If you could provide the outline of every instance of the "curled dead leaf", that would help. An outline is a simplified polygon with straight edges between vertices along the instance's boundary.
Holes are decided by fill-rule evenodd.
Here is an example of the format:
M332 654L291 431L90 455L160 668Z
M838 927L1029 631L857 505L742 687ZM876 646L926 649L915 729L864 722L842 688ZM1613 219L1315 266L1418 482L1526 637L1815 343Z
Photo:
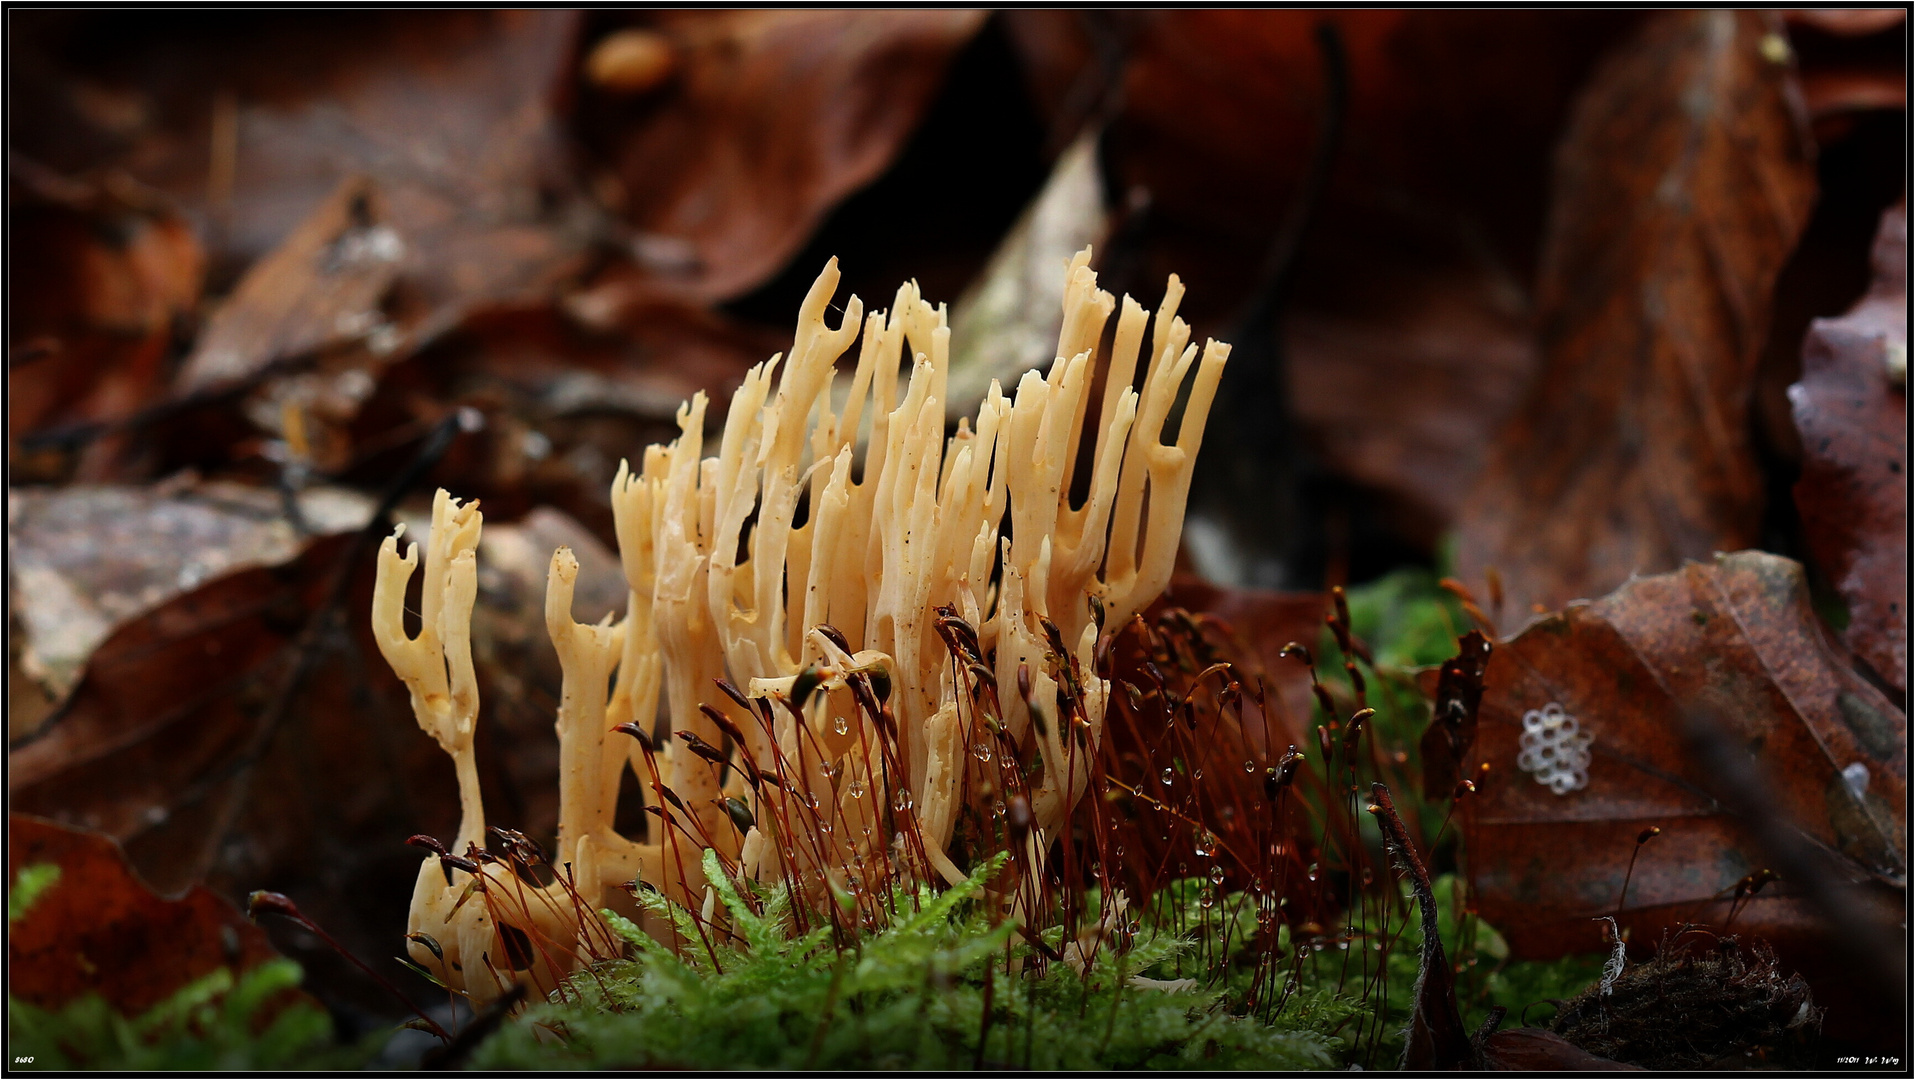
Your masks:
M1773 285L1808 218L1815 190L1811 149L1787 68L1764 51L1777 26L1771 15L1713 11L1658 13L1600 69L1575 108L1557 160L1557 186L1537 294L1544 362L1524 405L1498 438L1465 510L1457 559L1463 578L1473 584L1497 568L1515 616L1606 593L1634 574L1673 569L1682 560L1750 546L1756 539L1763 492L1749 434L1749 393L1767 325Z
M298 496L298 525L287 518L286 502L275 492L235 484L186 482L146 488L76 486L57 489L21 489L8 492L9 598L24 635L21 669L38 680L57 700L73 690L91 653L121 624L228 572L288 562L315 534L330 534L362 528L373 509L368 498L343 488L315 488Z
M1900 907L1906 874L1907 727L1902 711L1853 670L1811 611L1802 568L1771 554L1745 552L1632 582L1599 602L1579 603L1538 621L1495 651L1486 670L1474 761L1479 795L1463 809L1465 846L1482 914L1505 934L1515 955L1541 957L1600 948L1598 916L1615 914L1632 941L1649 944L1691 922L1767 938L1827 996L1832 963L1841 962L1851 988L1875 943ZM1558 790L1542 784L1544 763L1527 760L1525 730L1546 722L1551 705L1587 736L1586 784ZM1637 842L1648 826L1661 828L1651 843ZM1828 925L1832 908L1846 912L1843 925ZM1784 876L1771 884L1760 872L1771 866Z
M654 270L654 287L663 294L703 301L735 298L768 279L787 263L833 207L877 177L895 157L938 89L947 63L984 23L984 12L959 10L879 11L672 11L654 16L652 30L670 40L678 56L675 82L642 103L643 116L631 116L622 100L611 107L586 101L581 109L581 137L604 161L628 223L640 235L637 262Z
M277 955L265 934L231 904L204 887L196 887L173 899L157 895L128 865L118 845L107 836L62 826L27 814L11 813L8 819L8 875L11 882L24 867L53 863L61 869L59 879L8 931L8 995L41 1008L58 1008L88 993L97 993L124 1016L138 1016L183 986L223 966L242 972Z
M1810 553L1848 606L1845 641L1886 682L1906 694L1908 626L1907 317L1906 204L1891 208L1882 218L1873 256L1875 278L1866 297L1841 318L1816 320L1804 344L1802 380L1789 390L1804 455L1803 471L1794 491Z

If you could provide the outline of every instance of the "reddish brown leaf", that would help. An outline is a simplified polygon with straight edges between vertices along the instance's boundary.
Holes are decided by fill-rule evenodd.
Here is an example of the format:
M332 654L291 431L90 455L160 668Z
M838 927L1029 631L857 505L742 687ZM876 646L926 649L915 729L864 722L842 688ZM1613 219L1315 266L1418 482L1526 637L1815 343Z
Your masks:
M97 182L73 181L29 160L15 160L10 170L9 201L12 318L8 327L9 371L10 478L14 482L64 479L77 463L84 479L113 476L119 444L99 444L80 463L69 459L63 442L21 444L22 437L122 415L145 405L160 383L176 323L189 317L199 300L205 257L186 222L156 193L117 173Z
M59 699L73 688L90 653L119 625L232 570L286 563L309 539L286 516L286 502L275 492L228 483L173 482L149 488L90 486L9 491L9 587L12 610L23 632L22 667ZM373 507L365 497L342 488L311 489L300 496L301 525L314 532L326 534L362 528Z
M1812 614L1800 566L1774 556L1749 551L1633 582L1597 603L1579 603L1543 619L1497 649L1488 666L1477 741L1478 800L1466 809L1467 858L1484 917L1503 931L1517 955L1542 956L1601 948L1599 917L1616 912L1633 852L1638 855L1621 920L1634 942L1654 944L1664 931L1687 921L1723 926L1737 902L1732 929L1772 939L1802 967L1801 949L1827 954L1827 936L1875 933L1867 924L1826 930L1815 911L1829 888L1869 908L1863 923L1898 905L1906 864L1906 726L1903 714L1850 668ZM1556 794L1517 766L1526 713L1559 704L1591 738L1586 788ZM1756 842L1745 804L1751 799L1790 836L1806 838L1827 865L1815 880L1784 879L1738 901L1737 886L1780 854ZM1737 757L1735 771L1705 768L1684 736L1697 717L1708 718L1710 743ZM1759 774L1730 790L1728 771ZM1662 834L1639 845L1638 834L1652 825Z
M459 441L432 479L485 502L488 519L504 521L547 503L582 521L609 543L612 533L608 491L621 457L638 463L646 445L675 438L675 411L699 390L722 403L748 367L790 346L789 331L763 332L690 304L641 295L630 272L617 272L561 303L493 306L474 311L425 349L389 367L345 433L357 456L349 476L375 485L410 454L415 440L454 407L471 406L485 417L484 428Z
M611 187L638 235L634 250L640 263L653 271L657 289L701 301L736 297L772 276L794 255L832 207L879 175L897 154L941 83L946 64L983 24L983 12L961 11L810 11L667 12L654 17L655 29L670 39L678 54L675 81L640 103L588 101L582 105L584 137L610 164L598 185Z
M368 177L379 194L378 220L400 240L398 264L408 287L403 313L448 316L463 305L543 292L589 238L589 215L557 166L564 160L555 108L574 50L578 13L559 11L262 13L234 20L49 13L22 26L32 63L21 84L39 114L22 136L31 150L58 166L67 160L116 165L171 196L204 230L218 266L229 274L281 247L291 229L352 177ZM304 336L355 331L314 324ZM229 346L263 344L255 333Z
M1174 271L1190 285L1185 314L1200 327L1247 346L1226 330L1256 283L1271 239L1293 206L1324 116L1326 80L1316 25L1338 27L1348 55L1350 97L1344 135L1322 203L1309 221L1281 331L1292 403L1312 445L1334 471L1389 494L1407 512L1405 529L1431 541L1460 505L1483 459L1483 446L1520 397L1535 362L1527 324L1528 294L1546 203L1549 153L1572 95L1602 49L1637 18L1628 14L1551 12L1175 10L1125 18L1090 13L1021 11L1005 16L1063 144L1070 139L1103 76L1087 30L1121 20L1098 47L1129 46L1121 74L1122 110L1104 140L1112 190L1149 194L1145 249L1120 287L1146 298Z
M453 773L442 751L417 728L400 685L379 657L364 616L370 602L372 551L350 533L317 541L291 562L228 572L121 624L94 653L72 698L39 732L8 755L11 807L102 832L123 843L136 870L165 889L201 883L235 898L263 885L285 893L358 955L375 959L391 955L391 912L403 910L418 864L403 840L414 833L450 834L458 806ZM580 604L623 612L625 596L617 559L573 520L542 510L520 524L489 522L481 549L481 602L473 626L485 697L478 743L483 791L493 818L548 838L556 822L556 745L550 726L561 680L539 616L551 550L571 545L584 565ZM313 984L381 1013L391 1007L370 982L309 941L290 936L283 943L307 969ZM351 575L341 604L325 607L340 560ZM305 677L288 681L303 662Z
M1541 1028L1519 1028L1495 1032L1488 1036L1483 1045L1484 1068L1496 1071L1640 1071L1640 1066L1629 1065L1596 1056L1576 1046L1557 1034Z
M174 900L159 897L129 867L119 846L106 836L69 828L25 814L11 813L8 819L8 872L10 882L23 867L51 863L60 867L60 878L9 931L8 995L42 1008L57 1008L88 993L98 993L121 1014L133 1016L150 1009L186 984L223 966L245 971L276 955L265 934L229 903L205 888L192 888Z
M1810 553L1848 605L1847 644L1890 684L1906 693L1908 623L1907 444L1906 364L1907 341L1906 208L1903 204L1884 214L1873 254L1875 278L1868 294L1843 317L1815 321L1803 348L1803 377L1789 392L1804 451L1803 473L1794 491ZM1890 371L1897 362L1903 367L1899 378Z
M1773 284L1808 217L1815 189L1810 150L1791 87L1786 48L1770 15L1713 11L1661 13L1604 65L1576 107L1558 158L1556 193L1537 292L1544 365L1525 404L1497 441L1464 515L1458 566L1472 584L1497 567L1516 615L1602 594L1635 574L1671 569L1683 559L1748 546L1756 539L1763 489L1748 435L1749 387L1765 334Z
M12 807L94 829L130 846L136 867L162 887L178 889L202 879L217 854L219 820L231 818L232 769L241 758L284 672L288 650L325 594L325 576L354 538L346 535L314 545L292 563L232 572L120 625L95 652L70 701L39 734L9 752L8 788Z
M234 899L263 884L296 897L307 912L361 956L388 957L391 928L382 912L403 908L417 864L401 844L412 831L449 831L456 794L441 752L412 723L402 690L379 661L363 622L372 578L368 548L332 626L307 632L330 589L330 575L357 537L348 535L317 542L289 564L243 570L218 578L120 626L96 651L71 698L34 738L9 753L8 785L11 808L103 832L123 844L136 871L160 888L177 891L198 883ZM306 967L311 985L326 986L378 1013L391 1008L376 987L311 941L289 936L283 944ZM302 662L310 666L296 685L289 676Z
M178 391L188 393L247 378L274 363L366 337L384 321L378 307L396 276L406 248L398 233L384 223L372 183L356 176L343 182L272 252L253 266L210 320L175 383Z

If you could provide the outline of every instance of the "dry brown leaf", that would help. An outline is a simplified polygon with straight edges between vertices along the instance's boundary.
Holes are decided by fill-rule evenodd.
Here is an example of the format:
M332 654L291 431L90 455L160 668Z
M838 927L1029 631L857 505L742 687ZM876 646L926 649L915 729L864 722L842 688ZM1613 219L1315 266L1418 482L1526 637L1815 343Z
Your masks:
M1483 916L1505 934L1515 955L1536 957L1601 948L1601 916L1614 914L1641 949L1688 921L1769 938L1805 970L1846 936L1875 933L1866 923L1899 909L1906 872L1907 726L1902 712L1853 671L1812 614L1802 568L1778 556L1746 552L1632 582L1599 602L1574 604L1499 646L1489 659L1472 764L1479 792L1460 807L1470 872ZM1526 717L1555 703L1591 738L1586 787L1557 794L1518 764ZM1772 823L1811 852L1815 875L1793 878L1759 827ZM1826 928L1817 914L1830 890L1866 916L1860 925ZM1749 893L1765 867L1785 876ZM1712 753L1734 769L1707 765ZM1743 812L1758 803L1761 822Z
M97 649L72 697L35 738L10 750L8 788L11 808L105 833L122 844L138 874L165 891L201 884L234 899L264 885L286 893L349 948L375 961L390 954L391 927L381 912L403 908L418 861L402 844L413 831L449 831L457 792L440 752L411 722L402 687L390 684L360 617L311 628L331 591L331 575L356 547L357 533L320 540L290 563L229 573L122 625ZM355 1000L376 1015L391 1009L378 990L311 938L291 933L281 942L306 969L314 991ZM368 609L372 576L369 546L359 560L335 619Z
M380 304L399 271L406 245L397 232L382 221L372 183L360 176L347 179L298 225L279 247L255 264L210 319L174 384L179 393L192 393L257 375L270 365L364 338L385 327Z
M1407 512L1404 529L1430 542L1455 513L1483 459L1483 444L1518 400L1535 363L1528 332L1529 287L1545 209L1549 153L1572 95L1597 55L1635 16L1602 13L1182 10L1138 17L1133 26L1122 108L1106 140L1112 191L1149 194L1143 256L1135 279L1114 283L1144 298L1176 271L1191 289L1185 314L1203 331L1225 335L1259 276L1272 237L1298 197L1325 109L1325 73L1315 27L1337 26L1349 58L1349 110L1330 180L1301 247L1281 330L1292 408L1327 468L1386 495ZM1069 123L1069 104L1098 82L1091 49L1073 55L1057 46L1091 15L1021 12L1009 18L1057 123ZM1273 403L1252 401L1243 427L1260 425ZM1232 439L1221 411L1211 424Z
M484 427L459 441L430 479L470 497L482 498L493 520L517 518L546 503L561 509L609 540L613 534L608 492L621 457L638 463L647 445L676 437L675 410L699 390L725 401L748 367L790 347L789 331L766 332L689 304L633 293L631 274L618 272L562 304L503 305L476 310L424 350L382 371L377 387L345 432L356 456L346 477L375 486L406 458L417 439L455 407L471 407L484 417Z
M603 160L636 236L635 253L662 293L704 301L733 298L764 282L785 265L834 206L881 174L903 145L941 84L947 63L984 23L984 12L959 10L876 11L760 10L659 13L652 21L679 51L678 71L672 84L640 103L583 102L581 135Z
M1482 1049L1485 1069L1493 1071L1640 1071L1640 1067L1616 1062L1590 1054L1555 1033L1539 1028L1517 1028L1492 1033L1484 1041Z
M1789 392L1804 453L1803 471L1794 491L1810 553L1848 605L1847 644L1888 683L1906 694L1908 629L1907 316L1906 204L1884 214L1873 254L1874 280L1868 294L1842 318L1816 320L1803 347L1803 377Z
M10 171L9 200L11 259L8 381L9 475L11 482L65 479L76 465L65 452L78 443L36 440L34 436L127 414L148 403L160 386L174 334L199 302L205 257L188 224L159 195L116 173L95 181L71 180L29 160L15 160ZM84 478L101 480L115 475L121 443L112 441L95 446L78 465Z
M24 867L53 863L61 869L57 882L8 931L8 996L42 1008L58 1008L88 993L97 993L122 1015L137 1017L185 985L223 966L245 971L277 955L265 934L229 902L198 886L171 900L155 894L127 864L119 846L106 836L66 827L25 814L11 813L8 819L8 876L12 882Z
M243 568L286 563L306 544L309 536L287 519L285 501L275 492L227 483L185 482L147 488L76 486L54 489L21 489L8 491L9 602L23 633L22 668L58 699L71 691L92 651L121 623L158 607L209 580ZM362 528L373 509L368 498L348 490L324 487L299 495L300 525L311 533L328 534Z
M1544 364L1523 408L1498 438L1463 518L1458 568L1473 583L1496 567L1515 615L1605 593L1632 575L1671 569L1683 559L1753 544L1762 506L1762 483L1748 434L1749 387L1765 336L1773 284L1805 223L1815 193L1811 153L1786 66L1787 52L1772 16L1718 11L1661 13L1607 62L1580 99L1562 147L1538 301Z

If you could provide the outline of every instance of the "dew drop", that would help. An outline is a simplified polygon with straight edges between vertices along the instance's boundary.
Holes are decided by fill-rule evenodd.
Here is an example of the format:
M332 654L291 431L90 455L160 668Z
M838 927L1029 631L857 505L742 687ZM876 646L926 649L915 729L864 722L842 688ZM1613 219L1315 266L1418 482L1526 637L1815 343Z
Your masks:
M842 736L847 734L849 730L848 720L843 716L838 716L833 719L832 726L834 732L838 735Z
M1208 857L1214 853L1216 845L1215 837L1206 831L1201 831L1196 837L1194 847L1195 853L1201 857Z
M1248 774L1254 774L1256 770L1256 765L1254 761L1246 759L1243 763L1243 769Z
M1225 878L1225 872L1221 866L1214 866L1210 874L1210 880L1215 885L1221 886Z
M978 741L972 748L973 756L981 763L989 764L993 757L993 747L988 741Z
M1174 778L1174 770L1170 767L1166 767L1162 770L1160 778L1163 785L1168 787L1172 785Z
M861 799L865 796L867 788L865 781L859 778L855 778L848 783L847 788L848 793L855 799Z
M900 789L894 797L892 805L895 811L902 812L911 810L914 804L912 796L908 790Z

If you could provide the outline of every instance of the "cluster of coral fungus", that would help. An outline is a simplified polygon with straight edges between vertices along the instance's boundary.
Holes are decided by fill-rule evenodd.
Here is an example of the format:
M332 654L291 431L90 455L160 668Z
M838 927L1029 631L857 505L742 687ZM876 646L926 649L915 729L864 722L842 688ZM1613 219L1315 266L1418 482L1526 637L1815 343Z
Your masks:
M680 408L676 441L648 448L637 472L622 466L610 492L630 601L623 621L581 625L570 614L578 563L565 548L552 555L545 618L562 666L559 850L548 855L501 829L489 846L472 745L478 698L469 645L481 514L440 491L425 546L420 634L406 635L402 610L420 550L388 538L380 553L372 622L383 653L410 690L419 722L455 760L463 805L457 840L421 864L410 917L413 959L480 1002L523 980L547 987L610 945L593 911L630 904L628 889L652 889L696 912L712 906L702 867L708 849L730 876L875 917L881 889L909 880L957 882L973 853L953 850L959 814L1006 823L998 832L1032 881L1088 788L1102 740L1111 684L1097 675L1098 648L1160 594L1170 578L1195 458L1229 346L1191 346L1174 276L1154 320L1138 303L1098 290L1087 250L1069 265L1060 344L1048 373L1028 372L1008 397L994 382L978 413L947 436L945 403L950 351L946 315L905 284L889 311L866 316L854 295L835 329L824 318L839 279L834 260L807 294L790 354L753 367L731 400L715 455L706 453L704 395ZM613 811L624 782L636 783L651 819L642 840L614 831ZM848 395L834 393L838 362L858 345ZM546 885L526 872L535 861L560 869Z

